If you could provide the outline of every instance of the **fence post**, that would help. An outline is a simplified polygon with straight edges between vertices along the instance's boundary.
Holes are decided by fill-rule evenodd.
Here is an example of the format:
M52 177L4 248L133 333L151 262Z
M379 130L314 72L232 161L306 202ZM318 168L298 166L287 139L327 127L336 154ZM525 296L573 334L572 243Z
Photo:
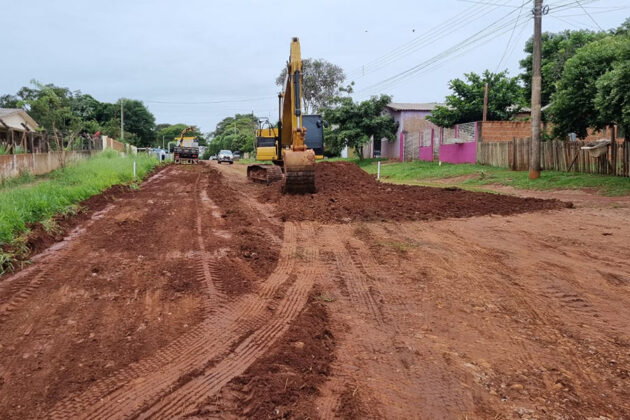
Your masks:
M380 173L381 163L380 159L377 163L377 180L380 180ZM135 165L135 162L134 163Z
M513 137L512 142L512 163L511 168L513 171L517 170L517 144L516 137Z

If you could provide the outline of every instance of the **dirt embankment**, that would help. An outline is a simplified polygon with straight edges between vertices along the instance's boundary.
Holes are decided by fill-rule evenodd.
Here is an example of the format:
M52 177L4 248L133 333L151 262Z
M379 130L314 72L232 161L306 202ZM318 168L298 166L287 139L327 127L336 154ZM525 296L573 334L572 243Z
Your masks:
M316 221L324 223L332 223L356 221L381 221L392 220L399 221L430 220L468 217L491 214L506 215L542 210L551 210L572 207L571 203L567 203L556 200L545 200L467 191L455 188L435 188L381 183L352 163L342 162L323 162L316 165L316 183L317 193L304 196L282 194L279 183L272 184L259 194L259 201L277 203L277 215L284 221Z

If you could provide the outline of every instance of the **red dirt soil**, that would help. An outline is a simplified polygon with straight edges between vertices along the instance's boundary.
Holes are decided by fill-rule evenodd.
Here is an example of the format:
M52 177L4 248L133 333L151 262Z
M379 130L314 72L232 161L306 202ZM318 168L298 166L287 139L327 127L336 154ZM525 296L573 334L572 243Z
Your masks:
M317 285L310 295L306 308L295 320L290 328L274 347L265 356L249 367L245 373L231 381L221 392L218 398L211 398L195 413L195 417L242 418L319 418L314 402L319 393L318 389L327 379L330 373L330 365L334 359L335 339L329 329L329 318L325 305L321 299Z
M238 195L225 182L221 174L207 167L172 166L152 176L138 191L117 186L82 203L86 210L60 224L66 231L75 226L73 233L36 258L35 264L0 281L0 418L28 418L47 417L44 413L67 395L80 392L95 381L148 356L196 326L212 308L205 303L206 288L199 262L208 254L217 255L216 264L207 265L209 271L216 271L220 283L223 257L231 260L230 275L240 279L240 283L224 283L226 295L234 296L251 289L253 283L273 270L279 256L279 247L270 247L269 243L281 243L282 229L263 220L243 234L239 233L244 220L254 220L257 216L248 206L239 202ZM35 250L58 238L35 234L33 241ZM216 206L207 196L215 197Z
M107 206L117 200L124 199L128 194L132 194L134 190L125 185L115 185L98 194L93 196L77 204L77 212L59 215L52 218L55 224L53 231L46 231L41 223L36 223L28 225L29 232L26 236L25 244L26 248L16 248L6 244L2 246L3 250L12 254L15 256L14 267L14 273L19 271L28 265L24 264L32 258L32 257L40 253L55 243L62 241L67 234L74 228L80 224L88 220L94 213L102 210ZM166 168L166 166L157 166L151 172L146 175L147 179L155 175Z
M331 178L315 196L277 197L278 205L259 202L258 197L274 198L275 189L246 181L243 165L171 166L123 200L115 200L84 223L69 238L53 246L31 266L0 283L0 418L170 418L472 418L597 418L622 419L630 412L630 326L629 207L594 208L463 218L489 200L496 211L514 211L503 203L520 203L519 209L559 209L564 205L556 201L515 199L505 196L434 190L424 191L442 211L429 217L454 217L449 220L368 222L358 206L332 211L321 202L341 203L347 194L375 189L376 198L401 197L403 189L378 183L337 163L330 172L344 170L356 185L344 187ZM299 210L298 199L321 204L319 217L310 209L305 216L327 222L281 222L272 215ZM422 189L412 189L410 204L399 202L405 216L420 218ZM365 208L386 212L367 194ZM337 224L350 214L361 222Z
M389 220L406 221L469 217L490 214L505 215L544 210L551 210L572 207L572 203L567 203L556 200L545 200L467 191L456 188L435 188L381 183L354 164L346 162L321 162L316 165L316 183L317 193L309 195L296 195L282 194L279 183L269 185L258 197L263 202L277 202L277 216L286 221L317 221L323 223L332 223L356 221L384 221Z

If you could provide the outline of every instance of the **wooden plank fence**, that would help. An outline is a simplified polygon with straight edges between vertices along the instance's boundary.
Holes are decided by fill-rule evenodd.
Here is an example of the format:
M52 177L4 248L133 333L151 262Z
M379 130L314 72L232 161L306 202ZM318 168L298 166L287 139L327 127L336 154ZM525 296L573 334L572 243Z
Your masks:
M608 147L608 152L599 158L592 158L588 151L580 149L587 143L582 141L571 142L555 140L541 143L541 169L546 170L567 171L584 173L601 174L611 174L621 176L630 176L630 148L627 142L617 143ZM477 163L497 167L509 168L515 170L527 170L529 166L529 158L530 138L498 142L477 142ZM612 158L612 147L617 147L614 165Z

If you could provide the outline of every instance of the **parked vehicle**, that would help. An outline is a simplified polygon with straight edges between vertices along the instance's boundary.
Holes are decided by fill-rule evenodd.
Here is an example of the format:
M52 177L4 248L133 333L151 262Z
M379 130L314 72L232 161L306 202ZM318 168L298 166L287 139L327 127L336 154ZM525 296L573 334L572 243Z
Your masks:
M240 157L240 152L236 151L233 154L233 159L235 160L239 160L241 156Z
M231 151L227 150L221 150L218 155L218 159L217 159L219 164L223 162L227 162L228 163L233 164L233 155Z

